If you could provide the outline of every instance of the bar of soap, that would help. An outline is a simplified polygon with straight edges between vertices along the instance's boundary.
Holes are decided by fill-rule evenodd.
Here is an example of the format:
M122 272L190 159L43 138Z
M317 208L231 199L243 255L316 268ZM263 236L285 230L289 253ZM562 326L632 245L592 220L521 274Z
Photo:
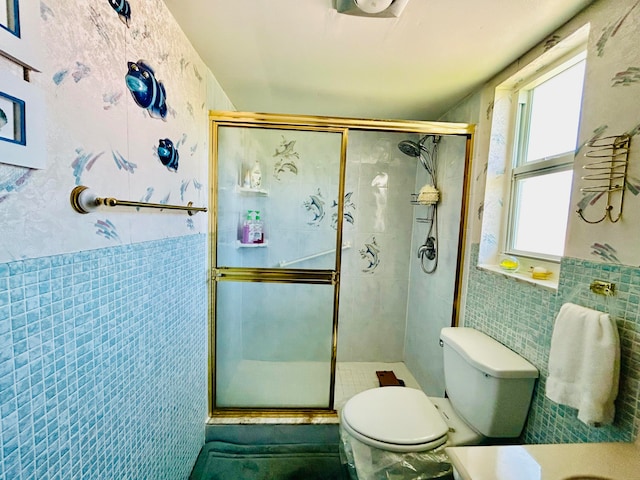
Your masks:
M548 279L552 272L543 267L534 267L532 270L532 277L535 279Z

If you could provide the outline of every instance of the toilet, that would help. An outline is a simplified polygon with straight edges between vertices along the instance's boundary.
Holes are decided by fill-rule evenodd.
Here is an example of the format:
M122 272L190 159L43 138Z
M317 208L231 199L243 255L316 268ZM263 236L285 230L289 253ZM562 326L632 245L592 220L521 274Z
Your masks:
M451 468L444 452L444 446L471 445L491 442L491 438L513 438L519 436L525 423L538 371L533 365L505 346L478 330L464 327L449 327L441 330L440 341L443 352L445 386L447 398L428 397L421 390L403 387L382 387L363 391L347 401L342 410L340 420L342 445L352 477L364 480L371 478L440 478L439 474L416 477L415 470L434 468L434 472L450 472ZM397 471L406 465L406 477ZM393 474L382 471L386 468L393 469Z

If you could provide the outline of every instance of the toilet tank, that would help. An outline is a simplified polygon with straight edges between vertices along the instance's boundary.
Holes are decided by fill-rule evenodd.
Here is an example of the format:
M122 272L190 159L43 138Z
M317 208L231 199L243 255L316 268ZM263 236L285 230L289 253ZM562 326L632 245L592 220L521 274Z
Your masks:
M530 405L535 381L538 376L538 370L526 360L505 346L483 333L472 328L460 327L442 328L440 339L443 347L445 384L447 394L454 409L471 427L486 437L517 437L522 432Z

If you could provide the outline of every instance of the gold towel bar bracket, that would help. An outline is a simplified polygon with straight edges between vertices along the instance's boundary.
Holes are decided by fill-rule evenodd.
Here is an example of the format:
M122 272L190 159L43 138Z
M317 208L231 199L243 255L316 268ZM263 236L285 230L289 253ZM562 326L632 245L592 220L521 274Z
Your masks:
M132 201L121 200L111 197L100 198L96 196L89 191L88 187L80 185L75 187L72 191L70 197L70 202L75 211L82 214L86 214L100 206L106 206L111 207L122 206L142 208L149 208L187 211L188 215L192 216L199 212L207 212L207 207L194 207L191 201L186 206Z

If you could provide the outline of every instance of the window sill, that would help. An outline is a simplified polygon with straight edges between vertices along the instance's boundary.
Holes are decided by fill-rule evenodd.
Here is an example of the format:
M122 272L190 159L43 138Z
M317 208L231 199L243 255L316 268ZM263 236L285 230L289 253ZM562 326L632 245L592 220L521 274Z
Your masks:
M476 267L481 270L497 273L503 276L534 285L555 293L558 289L558 282L557 277L555 278L545 280L535 279L528 273L516 272L509 272L505 271L496 265L484 264L480 264Z

